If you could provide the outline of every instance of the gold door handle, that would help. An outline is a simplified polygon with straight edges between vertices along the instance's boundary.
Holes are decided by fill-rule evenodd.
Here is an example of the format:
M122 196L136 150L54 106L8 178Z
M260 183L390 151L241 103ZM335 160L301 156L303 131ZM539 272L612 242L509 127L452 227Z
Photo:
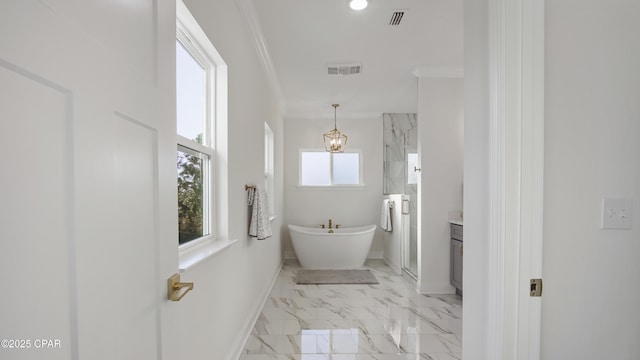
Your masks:
M167 296L169 300L174 301L180 301L189 291L193 290L194 284L193 282L180 282L180 275L177 273L173 275L168 279L168 287Z

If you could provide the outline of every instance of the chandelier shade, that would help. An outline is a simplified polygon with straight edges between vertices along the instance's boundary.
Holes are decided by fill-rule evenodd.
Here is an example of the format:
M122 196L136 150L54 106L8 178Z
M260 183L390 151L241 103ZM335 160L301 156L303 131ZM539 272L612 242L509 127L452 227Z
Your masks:
M340 104L332 104L332 107L334 107L334 129L328 131L323 134L324 145L327 152L338 153L344 152L346 148L347 139L348 137L337 129L337 108Z

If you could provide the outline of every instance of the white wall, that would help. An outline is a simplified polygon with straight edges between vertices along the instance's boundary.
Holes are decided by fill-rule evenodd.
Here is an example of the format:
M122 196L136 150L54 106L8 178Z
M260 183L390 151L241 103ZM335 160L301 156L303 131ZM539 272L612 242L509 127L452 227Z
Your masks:
M281 264L281 251L280 226L282 218L282 156L283 126L277 100L269 85L243 18L234 0L185 0L185 3L228 65L229 117L228 142L229 188L228 233L221 236L241 240L233 246L182 274L183 281L194 281L195 289L179 303L181 310L181 359L236 359L245 337L251 331L253 318L261 308L263 299L268 293ZM276 144L276 172L278 195L276 201L278 216L272 224L273 237L260 241L248 237L248 211L244 184L264 184L264 121L269 122L274 132Z
M640 352L640 260L640 135L640 22L640 2L627 0L585 1L554 0L546 3L545 147L544 248L543 272L544 280L542 331L542 358L546 360L565 359L610 359L625 360L638 359ZM633 198L635 203L633 230L599 230L602 197L618 197Z
M418 192L420 197L418 208L418 216L421 222L421 227L418 231L419 242L418 247L419 259L418 290L422 293L454 293L455 289L450 284L450 237L449 212L462 210L463 152L463 80L459 78L419 78L418 87L418 149L421 172Z
M489 82L488 9L488 1L464 0L464 104L465 113L464 126L464 236L463 291L464 295L463 308L463 360L485 360L487 351L487 310L489 306L486 290L488 286L488 245L489 201L488 197L489 185Z
M383 134L382 117L363 119L348 119L340 118L340 108L338 108L338 129L348 136L348 149L359 149L362 153L364 186L355 188L339 188L303 189L298 187L299 165L299 149L324 149L322 134L333 127L333 117L324 119L285 119L285 180L284 184L285 198L285 216L284 225L291 224L306 226L318 226L332 219L334 223L347 227L371 224L379 225L382 196ZM369 256L378 258L382 258L382 233L378 228ZM287 229L283 227L285 257L295 257Z
M638 219L640 198L640 86L640 44L637 40L640 26L636 20L640 12L640 4L634 1L616 0L606 2L558 0L546 2L545 71L545 170L542 329L541 360L582 359L637 359L640 352L640 312L638 308L640 263L636 260L640 249L640 224ZM488 82L488 1L466 0L465 6L465 233L463 355L465 359L486 359L487 297L488 265L485 261L488 249L487 232L489 115ZM635 204L633 230L599 230L602 197L632 197Z

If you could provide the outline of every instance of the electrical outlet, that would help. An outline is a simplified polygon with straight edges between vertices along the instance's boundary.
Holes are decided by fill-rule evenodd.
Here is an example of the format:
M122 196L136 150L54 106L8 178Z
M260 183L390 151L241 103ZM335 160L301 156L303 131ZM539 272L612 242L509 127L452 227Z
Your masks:
M602 203L602 214L601 229L632 229L633 199L613 198L603 198Z

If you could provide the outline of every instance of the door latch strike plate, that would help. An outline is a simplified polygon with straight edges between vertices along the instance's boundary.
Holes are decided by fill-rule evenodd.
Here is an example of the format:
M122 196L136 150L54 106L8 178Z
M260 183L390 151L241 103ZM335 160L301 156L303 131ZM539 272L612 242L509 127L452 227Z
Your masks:
M530 282L530 297L541 297L542 293L542 279L531 279Z

